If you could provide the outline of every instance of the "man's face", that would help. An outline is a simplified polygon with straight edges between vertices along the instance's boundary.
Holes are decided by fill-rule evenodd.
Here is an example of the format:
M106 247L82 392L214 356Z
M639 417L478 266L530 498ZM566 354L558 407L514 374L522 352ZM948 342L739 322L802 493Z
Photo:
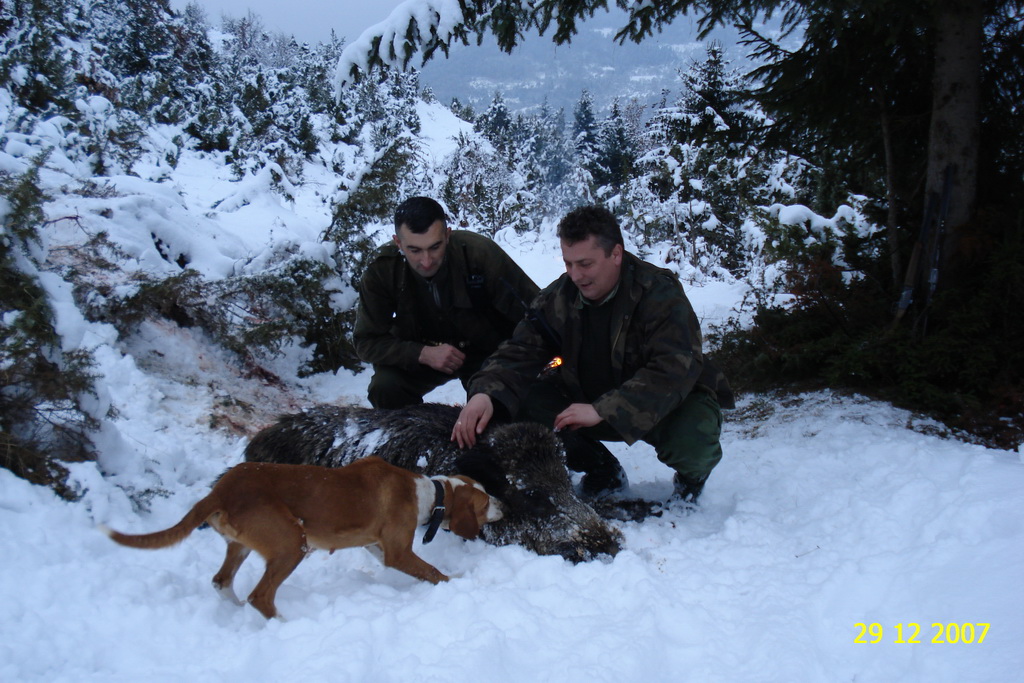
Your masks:
M419 234L411 232L405 224L401 226L394 237L394 242L399 248L414 271L426 278L431 278L437 273L443 263L450 233L450 229L446 227L443 221L439 220L433 223L426 232Z
M609 255L597 242L597 238L591 235L586 239L570 245L562 239L561 248L567 274L586 299L593 301L601 301L612 291L618 282L621 268L623 249L621 245L616 244Z

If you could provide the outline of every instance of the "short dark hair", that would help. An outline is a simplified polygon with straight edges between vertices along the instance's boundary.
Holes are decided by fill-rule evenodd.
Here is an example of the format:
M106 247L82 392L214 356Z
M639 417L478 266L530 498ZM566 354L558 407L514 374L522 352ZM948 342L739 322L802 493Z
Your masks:
M580 206L569 212L559 223L557 230L558 237L570 245L585 240L592 235L596 237L598 245L603 248L606 254L610 254L615 245L624 245L621 229L615 216L607 209L598 205Z
M396 235L404 224L412 233L423 234L438 220L446 224L447 218L444 208L436 201L428 197L419 196L406 199L395 209L394 222Z

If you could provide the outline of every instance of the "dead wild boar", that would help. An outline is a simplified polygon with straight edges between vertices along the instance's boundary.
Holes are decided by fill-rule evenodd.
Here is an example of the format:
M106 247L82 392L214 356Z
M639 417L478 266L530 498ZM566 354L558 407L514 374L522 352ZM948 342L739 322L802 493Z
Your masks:
M462 450L449 438L460 409L455 406L428 403L394 410L350 406L318 405L301 412L281 416L277 422L258 433L246 447L245 460L252 461L319 465L339 467L371 454L404 468L429 475L465 474L476 480L505 505L504 518L487 526L481 534L486 541L498 545L518 544L542 555L559 555L574 562L587 561L604 554L613 555L618 552L621 535L575 494L566 466L563 446L553 431L541 425L524 422L490 425L473 448Z

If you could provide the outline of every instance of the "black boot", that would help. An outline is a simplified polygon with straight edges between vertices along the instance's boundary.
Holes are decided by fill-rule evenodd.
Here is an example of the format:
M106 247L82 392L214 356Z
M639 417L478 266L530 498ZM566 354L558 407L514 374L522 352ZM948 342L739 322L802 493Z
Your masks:
M585 473L580 483L580 495L585 499L597 500L623 491L628 488L628 478L620 463L616 460L611 468Z
M668 502L673 503L677 501L681 501L685 507L697 508L697 500L701 493L707 478L708 477L698 478L682 475L677 471L673 478L674 491Z
M581 435L577 432L565 432L560 434L566 453L566 463L569 470L585 472L580 484L580 494L582 498L596 500L620 492L629 487L626 473L614 455L599 441Z

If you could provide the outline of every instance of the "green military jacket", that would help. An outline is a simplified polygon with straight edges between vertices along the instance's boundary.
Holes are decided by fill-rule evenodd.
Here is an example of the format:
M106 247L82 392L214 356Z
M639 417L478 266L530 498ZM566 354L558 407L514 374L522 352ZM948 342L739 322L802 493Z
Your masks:
M473 356L486 358L512 331L539 288L499 246L487 237L467 231L453 230L445 252L445 263L448 301L443 310L424 305L420 292L422 279L409 266L397 246L392 242L379 249L360 280L359 289L360 297L353 337L356 353L365 362L413 369L419 366L418 359L424 345L448 343Z
M581 333L581 296L566 274L541 291L531 306L530 318L542 318L553 333L545 336L536 322L525 319L516 326L513 336L501 345L470 382L468 396L484 392L515 416L529 386L548 362L556 355L563 359L556 376L572 401L592 403L600 416L629 444L639 440L696 389L719 393L723 406L732 407L732 396L724 377L702 353L702 337L698 320L675 274L642 261L628 252L623 255L619 294L613 299L611 356L609 360L617 387L590 401L583 395L579 377L587 369L579 367L580 348L585 342Z

